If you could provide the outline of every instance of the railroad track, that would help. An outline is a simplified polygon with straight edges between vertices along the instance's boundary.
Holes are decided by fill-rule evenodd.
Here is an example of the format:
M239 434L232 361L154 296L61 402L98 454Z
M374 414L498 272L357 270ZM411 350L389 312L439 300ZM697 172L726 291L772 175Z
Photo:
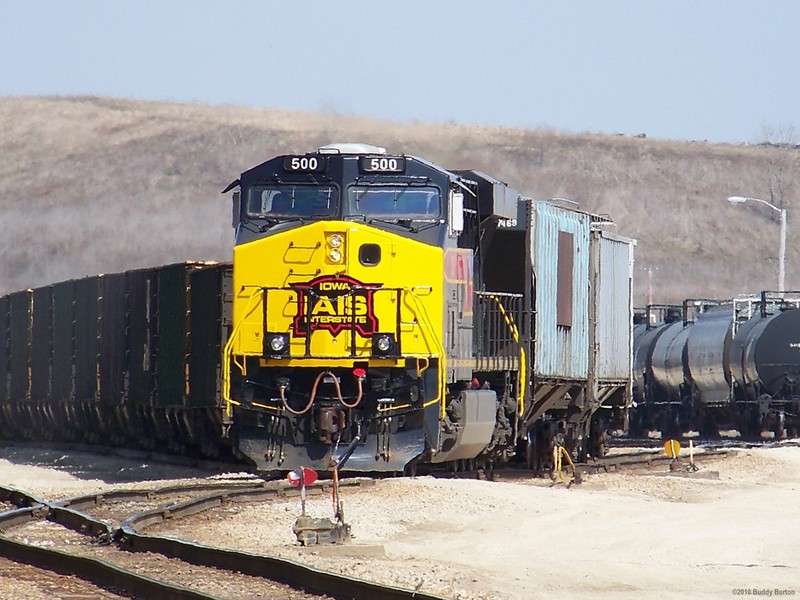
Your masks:
M657 467L670 464L677 461L664 453L665 440L627 438L613 440L611 446L615 453L601 459L597 459L584 463L578 463L577 468L584 473L592 473L613 472L618 470ZM695 445L693 457L694 463L702 463L708 460L723 458L739 451L756 448L800 445L800 440L795 439L757 442L734 439L718 439L691 439ZM689 440L683 438L681 455L677 462L684 465L689 464Z
M160 598L200 598L239 597L247 594L246 590L269 588L269 598L429 598L433 596L352 579L324 572L274 557L205 546L179 539L146 534L147 528L235 502L264 502L295 497L299 492L282 481L266 482L255 477L239 474L244 480L172 486L146 490L116 490L50 502L8 487L0 487L0 536L0 555L18 562L64 574L76 575L102 588L137 597ZM642 440L627 440L628 449L615 443L611 456L576 466L580 473L599 473L633 469L659 469L672 461L657 447L641 449ZM505 481L535 477L532 470L503 468L493 471L461 471L450 476ZM714 446L706 441L695 456L697 462L723 457L736 450L753 446L726 442ZM174 572L183 572L185 578L200 581L211 578L217 585L193 590L168 576ZM331 482L322 482L309 487L308 495L325 494ZM26 528L38 523L51 527L36 539ZM371 480L343 480L342 485L370 485ZM52 539L63 539L54 545Z
M680 438L681 454L677 461L666 454L664 448L666 440L647 438L613 438L610 443L611 453L603 458L577 464L577 468L583 473L599 473L648 468L659 468L674 462L680 465L688 465L690 458L690 441L694 444L693 459L695 463L702 463L709 460L723 458L741 451L753 448L788 446L799 446L800 442L798 439L754 441L735 439Z
M614 453L602 458L575 463L575 469L580 475L617 472L625 470L654 469L667 466L674 462L688 465L688 451L684 448L682 456L676 461L664 453L663 442L646 444L641 440L629 440L623 443L619 442L612 445ZM468 469L456 471L424 471L424 475L446 478L480 479L494 481L511 481L547 477L550 471L538 471L528 468L505 465L495 469ZM731 443L713 444L704 442L702 447L697 447L693 458L696 463L701 463L711 459L723 458L739 450L759 446L759 444L748 445Z
M664 466L676 463L688 465L690 460L686 454L677 460L663 453L663 451L654 449L616 454L576 465L577 469L584 474L591 473L606 473L629 469L635 469ZM694 463L703 462L712 459L724 458L736 450L732 448L713 448L705 447L693 455Z
M436 600L437 596L378 584L327 572L275 557L206 546L175 538L144 534L146 528L160 522L182 518L232 502L260 502L294 497L300 492L282 482L240 482L174 486L145 490L116 490L50 502L10 487L0 486L0 509L9 509L0 514L0 554L10 560L67 575L73 575L114 593L157 600L232 598L268 593L268 597L298 600L308 598L371 598ZM325 494L330 488L330 481L307 486L308 495ZM344 480L340 486L361 486L373 483L366 480ZM153 500L163 500L154 509ZM179 582L193 582L191 587Z
M73 443L42 443L0 441L0 448L12 448L19 447L68 453L81 452L102 456L110 455L151 464L191 468L210 473L220 474L234 470L254 476L258 475L257 470L242 463L201 460L181 455L175 455L139 450ZM610 439L610 448L614 451L630 449L631 453L617 454L577 465L589 472L611 471L626 468L634 468L638 465L656 464L669 461L668 457L656 458L655 456L663 447L665 440L650 438L632 438L620 437ZM740 449L786 445L800 445L800 439L752 441L733 439L697 439L692 440L697 444L697 459L703 461L702 455L719 455ZM433 476L493 479L498 477L515 478L525 476L544 476L529 469L510 466L502 466L490 471L485 469L470 469L455 471L430 468L430 465L420 465L416 474ZM684 454L688 453L689 439L680 438ZM375 478L396 476L393 474L374 474Z

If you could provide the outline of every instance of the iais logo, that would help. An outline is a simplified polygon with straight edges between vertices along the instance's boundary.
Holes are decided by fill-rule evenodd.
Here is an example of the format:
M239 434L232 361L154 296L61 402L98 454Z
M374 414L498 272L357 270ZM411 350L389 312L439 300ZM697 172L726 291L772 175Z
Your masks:
M374 312L373 294L382 284L366 284L347 276L325 275L304 283L291 284L298 294L298 309L293 321L293 336L298 337L305 337L309 331L328 330L334 336L354 326L357 333L364 337L370 336L378 330L378 322Z

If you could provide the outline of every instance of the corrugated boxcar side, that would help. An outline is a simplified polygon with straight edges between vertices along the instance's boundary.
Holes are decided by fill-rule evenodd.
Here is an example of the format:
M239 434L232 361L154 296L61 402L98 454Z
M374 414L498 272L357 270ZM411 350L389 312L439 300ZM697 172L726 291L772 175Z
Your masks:
M535 278L535 307L534 330L535 342L534 375L541 378L567 380L587 379L589 356L588 316L589 296L589 215L567 210L546 202L534 202L531 210L530 245L529 249Z
M629 380L632 361L632 281L633 240L613 235L606 232L596 231L592 234L592 311L595 316L594 330L595 372L597 381L609 381L624 382Z

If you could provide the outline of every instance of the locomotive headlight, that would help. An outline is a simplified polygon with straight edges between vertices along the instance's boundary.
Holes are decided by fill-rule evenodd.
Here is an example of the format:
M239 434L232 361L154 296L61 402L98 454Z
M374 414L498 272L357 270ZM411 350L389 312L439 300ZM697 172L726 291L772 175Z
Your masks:
M289 341L287 333L267 333L265 337L265 342L264 353L269 356L279 357L287 355L289 350Z
M388 356L396 352L396 346L394 336L390 334L383 334L379 333L374 335L372 341L372 347L373 355Z
M339 264L343 261L344 249L344 236L340 233L329 233L331 234L326 234L327 256L328 261L335 264Z
M386 336L380 336L377 341L376 344L377 349L381 351L381 352L385 352L389 350L391 346L391 340Z

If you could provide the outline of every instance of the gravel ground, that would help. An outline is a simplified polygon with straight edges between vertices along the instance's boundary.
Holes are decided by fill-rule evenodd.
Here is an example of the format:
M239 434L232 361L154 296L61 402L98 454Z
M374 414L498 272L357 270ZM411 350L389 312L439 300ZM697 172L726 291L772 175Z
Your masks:
M64 576L0 558L0 598L11 600L104 600L127 598L113 594L75 577Z
M697 477L672 477L663 466L656 473L625 472L588 476L582 486L552 487L544 480L505 482L421 478L381 480L363 489L343 489L342 498L354 538L351 544L333 547L299 548L291 528L300 510L298 501L278 501L268 504L232 504L188 520L153 529L157 533L169 532L198 542L287 557L320 568L463 600L550 598L718 598L734 596L734 590L772 590L800 596L800 541L795 533L800 526L800 447L748 449L729 457L705 461ZM117 459L71 456L70 463L93 462L95 469L76 474L68 468L55 469L0 451L0 479L51 498L131 485L152 486L204 476L201 472L170 467L162 472L149 464L135 468ZM307 508L313 516L331 517L330 497L310 497ZM136 483L118 474L140 473L151 479ZM718 471L718 479L706 477Z

